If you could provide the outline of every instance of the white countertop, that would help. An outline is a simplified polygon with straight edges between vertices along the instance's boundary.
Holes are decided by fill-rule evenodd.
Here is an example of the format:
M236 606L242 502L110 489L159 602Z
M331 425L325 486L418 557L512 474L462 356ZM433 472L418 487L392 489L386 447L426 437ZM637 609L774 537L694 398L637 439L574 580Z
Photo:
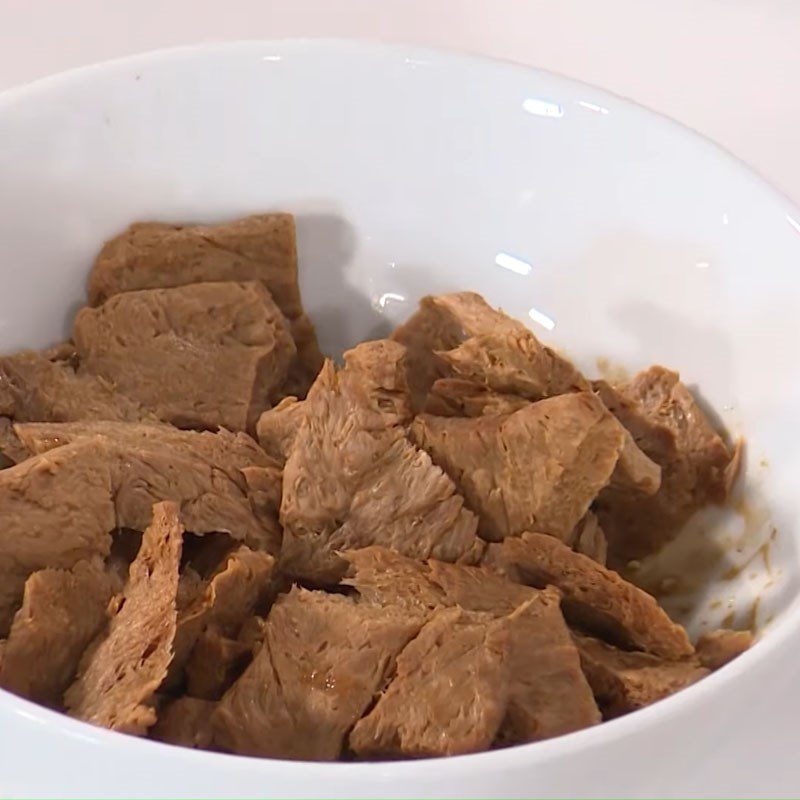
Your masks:
M0 0L0 90L69 68L145 50L204 41L302 36L360 37L461 49L535 65L612 90L697 129L739 157L800 204L800 91L800 1L791 0L525 0L194 0Z

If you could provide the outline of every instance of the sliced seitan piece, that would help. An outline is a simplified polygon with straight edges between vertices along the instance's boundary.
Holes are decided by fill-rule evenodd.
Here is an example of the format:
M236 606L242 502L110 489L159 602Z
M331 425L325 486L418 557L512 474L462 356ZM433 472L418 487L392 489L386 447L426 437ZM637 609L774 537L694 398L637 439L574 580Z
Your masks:
M260 414L270 406L270 399L283 384L296 350L286 320L264 286L259 282L239 283L199 283L175 288L141 290L114 296L98 308L84 308L77 314L72 332L80 360L79 375L96 375L114 385L117 391L141 404L158 418L184 428L227 428L231 430L253 430Z
M470 419L418 416L410 428L410 436L453 480L480 519L480 533L486 540L495 541L532 529L543 531L564 540L568 538L599 492L610 480L624 442L621 428L596 397L589 393L573 393L542 400L511 414Z
M105 448L101 444L89 442L66 447L26 460L16 466L0 471L0 636L7 633L16 609L22 599L25 582L32 573L46 568L71 569L78 561L107 556L111 545L110 531L117 526L113 497L114 480Z
M607 558L607 541L596 515L590 510L579 523L573 535L572 546L576 552L584 554L605 567Z
M749 631L741 631L722 629L705 633L700 636L696 644L697 657L702 665L710 670L717 670L739 656L750 648L754 641L754 635Z
M656 551L675 536L693 513L709 502L722 502L730 485L730 472L733 455L675 372L654 366L636 376L629 384L615 388L602 381L594 382L595 391L611 411L629 431L638 447L653 461L661 467L662 477L659 490L650 497L617 485L610 486L598 499L597 512L609 542L610 553L619 561L641 558Z
M443 756L476 752L490 748L505 717L508 703L508 675L510 655L509 621L455 607L436 611L416 638L398 655L396 675L371 711L356 723L349 737L349 744L354 753L362 758Z
M538 591L509 581L485 569L444 563L432 560L426 564L411 560L383 548L373 547L345 554L351 566L351 576L344 582L355 588L364 601L391 607L405 608L412 613L429 613L436 608L457 606L469 611L482 612L499 617L514 615L509 621L510 644L508 709L498 735L498 741L507 744L527 742L552 737L598 723L599 713L580 667L578 655L560 609L560 594L552 589ZM513 613L524 606L524 611Z
M133 734L144 734L157 720L152 698L165 677L172 657L172 645L176 628L176 600L183 531L177 506L172 503L159 503L153 507L153 521L144 533L141 550L131 566L129 578L118 601L107 630L85 654L76 680L64 695L65 704L71 715L93 724Z
M121 497L127 502L122 516L127 518L126 526L141 530L146 525L150 507L160 499L170 499L186 504L182 510L187 527L194 532L225 531L262 549L278 552L282 535L278 519L282 477L279 465L262 450L251 437L243 433L183 431L167 424L93 421L68 423L16 423L14 429L21 443L34 455L71 443L100 437L119 449L136 455L125 471L141 472L139 484L132 483ZM165 495L148 497L162 482ZM161 480L154 475L145 486L145 478L155 470L162 472ZM216 528L207 526L216 517ZM137 512L136 506L142 493L143 498Z
M606 719L616 717L654 703L696 682L709 674L709 670L702 667L694 660L670 661L643 652L628 652L620 650L594 638L575 633L574 637L580 653L582 667Z
M44 355L34 351L26 351L8 356L0 356L0 414L21 421L65 422L80 420L114 420L137 421L152 418L152 414L135 401L120 394L113 385L104 379L90 374L78 374L70 363L50 360Z
M562 606L566 617L572 623L593 631L621 646L638 648L664 658L677 659L693 654L693 649L684 629L670 620L653 597L587 556L575 552L552 536L536 533L525 533L520 536L506 538L502 543L489 545L483 562L512 580L540 588L554 584L563 594Z
M252 647L247 643L224 635L215 627L209 627L198 636L186 665L186 691L189 696L210 700L218 700L241 674L252 656Z
M189 697L180 697L159 710L158 721L150 730L149 737L165 743L193 748L210 749L212 742L211 716L216 706L215 702Z
M212 226L181 226L158 223L136 223L105 244L97 258L89 280L89 302L95 307L117 293L143 289L175 287L204 282L257 281L263 283L290 324L298 356L292 366L286 393L304 395L321 367L323 361L312 323L303 310L298 282L296 235L294 218L287 213L249 216L229 223Z
M436 379L444 376L443 366L435 353L453 349L472 336L492 332L495 328L516 323L504 314L492 308L479 294L472 292L461 292L450 294L424 297L420 302L418 311L392 333L391 338L405 346L408 352L407 361L407 370L413 408L418 411L424 407L425 399L431 386Z
M206 629L212 627L224 636L235 637L244 623L258 608L261 601L265 600L270 590L276 560L267 553L252 550L245 546L241 546L227 556L218 569L195 599L179 611L174 646L174 657L170 666L167 686L174 686L179 682L197 640Z
M105 569L99 559L95 561L81 561L71 569L45 569L33 573L25 583L22 606L13 619L0 668L0 686L18 695L51 707L59 707L63 694L75 677L81 657L88 646L102 630L108 620L107 610L113 595L123 587L115 573Z
M423 620L417 616L357 602L354 598L295 588L287 595L282 595L270 610L263 643L250 666L220 701L213 717L215 744L229 751L248 755L307 760L334 760L340 756L347 733L361 717L394 670L396 656L419 631Z
M590 390L590 384L570 362L539 342L532 332L523 325L509 318L506 323L499 325L490 331L471 337L454 349L436 353L452 377L463 379L489 390L534 401L571 392L585 392Z
M394 379L387 386L385 364L376 373L365 370L361 350L376 348L376 343L365 343L346 355L346 367L338 372L327 362L304 404L307 412L296 434L284 471L280 520L284 528L281 566L291 575L320 583L336 583L344 574L347 565L336 552L381 544L417 559L433 557L448 561L479 559L483 547L476 535L477 519L467 510L452 481L432 463L430 457L409 442L405 434L403 404L398 402ZM401 368L404 351L400 344L377 342L385 358Z

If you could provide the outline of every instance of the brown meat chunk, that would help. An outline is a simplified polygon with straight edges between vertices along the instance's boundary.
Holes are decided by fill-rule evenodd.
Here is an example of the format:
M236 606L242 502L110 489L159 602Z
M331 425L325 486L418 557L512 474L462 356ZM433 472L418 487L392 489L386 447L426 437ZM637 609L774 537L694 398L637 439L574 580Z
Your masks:
M374 344L369 342L350 352L346 368L337 373L329 362L323 369L305 402L307 409L284 470L283 493L280 518L284 528L282 566L292 575L323 583L335 583L344 575L346 564L336 552L380 544L415 558L435 557L447 561L479 559L482 546L475 534L477 519L466 509L451 480L431 462L430 457L407 441L394 385L382 383L383 368L376 374L365 373L357 352ZM399 344L385 343L384 351L394 354L395 363L401 363L403 351Z
M0 357L0 414L22 421L62 422L80 420L116 420L139 421L153 416L137 402L120 394L112 384L100 377L89 374L77 374L72 366L66 362L52 361L37 352L26 351L14 355Z
M112 597L122 586L113 573L107 572L99 562L82 560L70 570L46 569L34 573L26 580L22 606L13 619L0 669L0 685L11 692L48 706L59 706L64 692L74 679L81 657L88 646L101 631L108 620L107 609Z
M131 566L130 575L105 634L85 655L76 680L65 694L65 704L71 715L94 724L129 733L143 734L157 721L152 702L153 695L165 678L172 655L172 645L176 627L176 599L183 530L177 506L171 502L154 505L152 523L145 531L140 552Z
M551 584L563 592L563 608L568 620L582 627L593 630L619 644L639 648L658 656L675 659L693 654L693 649L683 628L672 622L653 597L585 555L573 552L569 547L551 536L537 533L525 533L518 537L509 537L500 544L492 544L487 549L484 563L498 570L512 580L541 588Z
M406 322L393 332L391 338L405 346L408 352L407 361L408 380L411 391L412 404L415 410L422 410L429 388L437 378L444 376L443 367L436 353L453 349L469 338L484 333L489 333L497 327L515 323L509 317L489 306L481 296L471 291L445 295L424 297L420 302L418 311Z
M247 643L225 636L214 626L202 632L196 641L186 665L187 694L193 697L216 700L220 698L242 672L252 654L252 649Z
M700 664L710 670L717 670L742 654L752 646L754 639L753 634L749 631L739 631L722 629L705 633L700 636L696 644L696 651Z
M476 752L490 748L506 714L508 694L509 633L507 620L454 608L437 611L416 637L398 656L396 675L371 712L356 723L349 740L351 749L360 757L437 756Z
M599 401L588 392L556 396L533 404L511 414L473 419L441 418L424 415L417 417L411 427L411 439L429 453L434 462L451 477L471 507L479 514L481 535L493 542L526 530L539 530L566 540L601 489L608 484L623 445L624 438L620 427Z
M160 710L157 723L150 729L149 737L170 744L193 748L210 749L212 740L211 715L216 706L214 702L188 697L181 697Z
M85 308L76 315L73 332L80 363L79 375L97 375L112 383L119 392L136 400L158 418L181 427L208 428L225 427L232 430L253 430L258 417L270 404L270 398L283 383L296 350L285 319L262 284L257 282L204 283L168 289L149 289L117 295L98 308Z
M668 661L646 653L623 651L591 637L575 634L583 669L606 719L618 716L651 704L672 694L708 675L708 670L698 665L694 660Z
M213 226L180 226L157 223L136 223L107 243L98 255L89 282L89 303L95 307L117 293L143 289L175 287L204 282L243 281L259 281L263 283L290 324L298 358L292 366L287 392L304 395L320 368L323 360L312 324L303 310L298 283L295 219L289 214L268 214L245 217L230 223Z
M178 614L177 627L174 644L174 657L170 666L168 685L175 685L179 680L199 636L209 627L213 627L224 636L235 637L242 625L251 615L268 593L276 560L267 553L254 551L245 546L241 546L228 556L200 594Z
M485 569L431 561L427 564L411 560L377 546L346 554L353 575L345 583L354 586L365 601L425 614L439 607L458 606L469 611L488 613L498 617L509 615L510 644L508 709L497 738L507 744L539 740L585 727L599 722L599 715L590 690L581 670L578 655L560 610L558 593L553 588L542 592L509 581Z
M97 422L15 424L15 430L22 444L32 453L42 453L69 443L101 438L108 441L109 445L132 456L121 473L125 488L117 497L119 514L127 521L119 523L140 530L147 524L152 504L164 498L183 503L182 511L185 523L194 532L226 531L259 547L278 552L282 533L277 519L282 477L278 467L248 435L221 430L216 433L179 430L170 425L97 421Z
M213 715L216 744L232 752L270 757L312 760L334 760L340 755L347 732L365 712L376 693L382 689L393 670L397 654L420 629L421 621L418 617L356 602L351 598L295 588L276 602L269 614L264 641L247 670L224 696Z
M607 542L603 531L595 514L590 511L579 523L575 530L572 545L574 550L587 556L602 565L606 565L607 553Z
M30 574L48 567L69 569L79 561L108 555L111 543L110 531L116 527L117 521L113 501L113 478L104 449L95 442L70 446L24 461L16 466L0 471L0 634L7 634L14 612L22 597L25 582Z
M661 467L662 477L659 490L650 497L615 486L609 487L598 500L597 510L612 553L619 561L640 558L656 551L677 534L682 526L696 510L710 502L720 502L726 496L732 453L676 374L661 367L652 367L638 375L625 386L614 388L601 381L595 383L595 390L607 406L628 430L638 446L649 458Z
M532 332L520 324L509 319L505 325L499 325L493 330L468 339L454 349L436 353L452 375L498 393L512 395L532 401L576 391L589 391L590 384L570 362L539 342Z

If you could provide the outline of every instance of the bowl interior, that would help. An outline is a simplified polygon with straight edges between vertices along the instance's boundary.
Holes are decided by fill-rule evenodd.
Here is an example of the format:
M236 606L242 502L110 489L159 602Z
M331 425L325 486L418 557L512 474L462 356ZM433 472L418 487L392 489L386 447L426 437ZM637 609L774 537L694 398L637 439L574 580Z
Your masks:
M537 335L571 354L588 373L616 376L658 361L678 369L734 436L746 436L746 483L729 508L702 514L656 564L642 564L637 579L664 592L668 609L696 631L724 623L763 628L792 603L798 588L797 528L800 506L795 477L800 473L800 396L799 313L800 216L790 204L710 143L631 104L554 76L504 65L396 48L294 42L180 51L125 61L44 82L0 97L0 349L46 345L65 335L84 294L85 277L101 242L134 220L217 221L252 212L283 209L297 214L303 295L326 349L334 355L358 340L381 335L410 313L420 295L470 288L529 324Z

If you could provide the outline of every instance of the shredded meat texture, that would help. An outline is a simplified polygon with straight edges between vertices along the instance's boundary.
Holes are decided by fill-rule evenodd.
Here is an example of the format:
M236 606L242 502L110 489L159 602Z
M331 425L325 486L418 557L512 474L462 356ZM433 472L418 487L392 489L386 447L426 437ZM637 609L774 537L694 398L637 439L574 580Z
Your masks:
M44 355L30 350L13 355L0 357L0 414L19 421L65 422L83 420L116 420L137 421L152 418L152 414L135 401L118 393L112 383L97 375L77 373L71 363L51 360Z
M241 283L199 283L176 288L139 290L115 296L97 308L84 308L76 316L73 333L80 364L79 375L97 375L115 386L117 392L135 400L155 416L180 427L210 429L222 426L232 430L253 429L260 414L270 405L270 399L283 385L296 351L287 322L263 285L257 282Z
M479 514L481 535L492 542L528 530L543 531L564 540L568 538L600 490L608 484L625 441L620 427L598 399L589 393L575 393L558 396L529 405L511 414L470 419L418 416L411 427L411 437L453 480L473 510Z
M281 400L279 404L263 413L257 424L257 437L264 451L278 463L283 466L293 446L295 435L301 424L305 413L306 404L295 397L286 397Z
M596 382L595 391L630 433L639 448L661 468L662 477L658 491L650 496L628 490L623 486L611 486L597 501L598 516L609 541L610 552L619 561L641 558L656 551L677 534L692 514L707 503L723 501L730 487L732 466L736 463L730 450L679 378L678 374L660 367L652 367L638 375L627 385L614 388L603 382Z
M717 670L748 650L754 642L754 635L749 631L739 631L722 629L702 634L696 644L697 657L702 665L710 670Z
M509 625L507 620L454 608L436 611L416 638L398 655L396 675L371 711L354 726L349 738L350 747L359 756L368 758L405 756L418 757L463 754L489 749L505 716L508 702Z
M535 533L525 533L518 537L507 538L500 544L489 544L484 562L510 579L541 588L552 584L563 593L563 609L568 619L579 626L595 631L604 637L622 645L641 649L661 657L675 659L691 655L693 649L684 629L671 621L653 597L587 556L575 552L552 536Z
M322 365L322 358L313 327L302 306L298 282L295 222L289 214L268 214L252 216L216 226L182 226L159 223L137 223L105 244L97 258L89 280L89 302L96 307L115 294L144 289L174 287L205 282L256 281L263 283L290 324L297 354L291 369L285 393L304 395Z
M667 660L647 653L623 651L596 639L580 634L575 635L583 669L606 719L616 717L654 703L705 677L710 671L693 659Z
M294 759L332 760L339 757L348 732L366 711L373 698L383 687L393 671L397 655L419 631L423 620L414 616L358 603L350 598L295 588L276 602L269 615L264 640L252 663L220 701L213 717L215 743L224 749L242 754Z
M216 706L215 702L185 696L172 701L159 711L157 723L149 731L149 737L170 744L193 748L210 749L212 742L211 716Z
M15 615L9 633L0 667L0 686L28 699L53 707L60 707L63 694L75 677L81 657L88 646L102 630L108 620L107 609L112 597L122 587L119 578L97 561L81 561L71 569L45 569L33 573L25 583L22 605Z
M408 417L397 370L402 369L403 347L390 342L361 344L347 359L345 368L338 372L328 362L303 403L308 407L285 466L280 518L284 528L281 564L290 574L319 583L336 583L344 574L347 565L337 553L378 543L415 558L434 557L449 561L478 559L482 548L476 534L477 520L465 507L452 481L430 461L430 457L407 440L402 422ZM382 361L364 359L361 351L380 346ZM396 368L387 371L386 361L391 357ZM373 371L363 365L377 364Z
M172 645L176 628L176 600L183 531L177 506L171 502L154 505L152 522L144 533L141 550L131 566L129 578L118 601L107 630L85 655L76 680L65 693L64 702L71 715L94 724L133 734L144 734L156 721L153 696L165 677L172 657Z
M439 378L433 384L425 401L424 412L435 416L448 417L477 417L512 413L529 405L530 401L516 395L499 393L481 386L470 381L459 378Z
M219 699L241 673L252 654L252 647L245 642L225 636L215 627L208 627L197 638L186 665L186 693L192 697L213 700Z
M178 682L199 638L207 629L212 628L224 636L235 637L244 623L269 593L276 560L267 553L255 551L242 545L226 558L204 588L194 598L179 610L174 645L174 657L170 666L168 685L173 685Z
M26 459L29 455L28 451L20 441L15 433L10 419L6 417L0 417L0 469L6 468Z

